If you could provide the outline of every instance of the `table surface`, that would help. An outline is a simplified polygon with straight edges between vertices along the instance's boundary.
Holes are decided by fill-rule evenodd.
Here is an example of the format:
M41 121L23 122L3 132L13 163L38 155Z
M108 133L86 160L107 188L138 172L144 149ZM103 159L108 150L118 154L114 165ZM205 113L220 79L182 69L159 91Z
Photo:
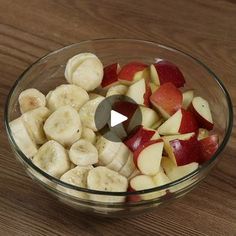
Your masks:
M136 38L157 41L180 49L190 54L194 55L205 63L221 78L231 94L232 100L236 102L236 0L158 0L154 1L148 0L137 1L133 0L120 1L116 0L79 1L73 0L27 0L23 1L5 0L0 0L0 114L1 118L0 129L0 229L0 235L100 235L236 235L236 160L235 156L236 146L236 133L234 129L229 143L224 153L223 158L203 183L188 195L173 204L145 215L129 219L108 219L85 216L61 204L32 182L30 178L25 174L20 164L16 162L9 146L3 124L3 109L6 97L12 85L16 79L30 64L43 55L58 48L86 39L110 37L127 38Z

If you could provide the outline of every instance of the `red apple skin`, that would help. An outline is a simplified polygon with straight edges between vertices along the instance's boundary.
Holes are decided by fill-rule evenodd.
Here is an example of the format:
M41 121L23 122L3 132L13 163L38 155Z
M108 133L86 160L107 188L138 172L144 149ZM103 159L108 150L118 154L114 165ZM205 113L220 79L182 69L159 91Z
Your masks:
M141 197L137 194L135 195L128 195L126 198L126 202L137 202L141 201ZM130 192L135 192L135 190L130 186L129 186L127 191Z
M187 140L178 140L178 139L170 141L170 144L172 148L175 158L177 166L180 166L188 164L192 162L199 162L199 159L201 155L201 150L200 145L197 139L196 135L194 135L194 136Z
M109 65L104 68L104 74L103 79L101 84L102 88L108 88L117 83L118 83L118 71L119 65L118 63L114 63L114 64Z
M149 81L147 78L145 81L146 89L146 91L143 97L144 99L144 105L148 107L150 107L150 97L152 94L152 93Z
M179 133L182 134L194 132L197 132L199 128L198 123L196 120L194 115L189 111L187 111L182 108L181 110L182 114L182 118L181 123L179 130Z
M205 119L197 112L193 106L193 104L191 103L188 109L188 111L192 112L192 113L195 117L195 118L197 121L199 125L199 127L204 128L208 130L212 130L214 126L214 124L210 122Z
M211 159L214 154L218 148L219 146L219 139L218 135L211 135L207 137L203 139L202 139L199 141L201 150L201 156L199 162L201 164Z
M122 67L118 75L118 79L124 81L126 81L132 83L135 73L142 71L148 67L146 64L138 62L130 62Z
M137 126L131 134L123 141L126 146L133 152L137 150L140 146L142 146L146 143L151 140L151 139L155 133L156 132L152 130L148 130L146 129L141 125L139 126Z
M133 153L133 159L134 163L139 170L137 163L139 155L145 148L151 145L156 143L163 142L163 140L162 139L159 139L155 140L151 140L147 142L142 145L139 146Z
M177 110L181 108L183 96L181 92L174 84L170 83L166 83L162 85L151 95L150 100L153 105L159 106L166 112L170 115L173 115Z
M119 101L121 102L116 102L113 106L113 110L114 110L122 114L128 118L127 120L123 122L124 128L127 129L128 129L128 126L131 119L135 112L138 108L138 104L133 103L126 101Z
M183 87L185 83L185 80L183 75L179 68L174 64L166 60L162 60L157 63L153 64L156 69L159 79L161 85L165 83L170 82L174 84L177 88Z

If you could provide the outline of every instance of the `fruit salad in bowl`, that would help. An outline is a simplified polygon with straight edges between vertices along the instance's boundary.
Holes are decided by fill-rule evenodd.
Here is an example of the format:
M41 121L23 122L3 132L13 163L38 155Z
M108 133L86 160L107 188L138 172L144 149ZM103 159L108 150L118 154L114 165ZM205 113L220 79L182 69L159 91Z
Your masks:
M184 195L197 185L207 174L216 162L227 142L232 128L232 105L228 94L221 82L209 69L196 59L175 49L149 42L134 40L116 40L108 39L83 42L69 46L47 55L29 67L17 81L9 94L5 114L5 124L14 153L23 164L30 176L63 202L82 211L113 216L136 214L156 207Z

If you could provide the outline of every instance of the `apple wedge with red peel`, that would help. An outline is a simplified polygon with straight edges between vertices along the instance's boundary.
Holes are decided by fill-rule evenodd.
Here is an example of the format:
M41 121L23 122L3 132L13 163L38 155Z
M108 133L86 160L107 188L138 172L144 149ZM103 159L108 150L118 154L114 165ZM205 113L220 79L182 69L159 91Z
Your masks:
M158 84L162 85L165 83L171 82L172 83L178 88L183 87L185 83L185 80L183 75L179 68L174 64L166 60L162 60L157 63L153 64L150 69L151 78L152 82L156 82L157 86ZM154 71L154 67L155 68L157 73L155 75Z
M190 112L183 109L180 109L167 120L158 128L158 131L160 135L165 135L182 134L187 133L194 132L198 130L198 124L196 120L195 119L194 115Z
M187 109L190 105L193 99L194 95L194 90L188 90L184 92L183 91L183 96L182 107L185 109Z
M189 140L195 136L197 135L193 132L191 133L190 133L178 135L163 136L162 138L164 142L164 149L165 151L173 162L174 164L175 162L177 166L176 159L176 158L174 154L174 151L171 145L171 141L178 140Z
M177 166L173 163L171 159L167 157L163 157L161 163L162 166L168 178L172 181L178 180L179 179L191 173L197 169L199 165L197 162L193 162L182 166Z
M181 108L182 104L183 95L182 95L181 91L177 88L171 83L166 83L162 85L151 95L150 100L153 106L157 108L164 118L167 119L172 115L178 110Z
M140 146L142 146L146 143L150 141L152 138L152 137L156 135L156 131L154 130L147 129L140 125L141 126L137 126L129 136L123 141L126 146L133 152L137 150Z
M128 85L129 85L143 78L149 77L149 74L148 67L146 64L138 62L130 62L122 67L118 75L118 80L122 83Z
M144 79L142 79L129 86L127 93L126 92L126 96L127 96L134 100L137 104L141 105L145 105L148 106L149 104L149 98L151 95L151 91L149 86L146 80Z
M114 63L114 64L109 65L104 68L104 72L103 79L101 85L101 87L107 89L105 88L110 88L110 87L119 83L118 79L118 75L120 68L119 64L118 63Z
M197 139L196 135L187 140L178 140L178 139L170 141L170 145L173 155L171 156L173 161L175 162L177 166L180 166L188 164L192 162L199 162L199 161L201 154L201 148L198 140Z
M199 125L201 128L205 128L209 130L212 130L213 128L213 121L211 111L209 105L209 104L206 100L201 97L194 97L190 106L189 109L195 116L197 121L198 121Z
M157 174L160 168L160 166L162 155L164 143L161 139L156 140L150 141L139 147L134 153L134 162L141 173L147 175L152 175L150 176Z
M201 150L200 164L204 163L206 161L210 160L218 148L219 146L219 139L218 135L211 135L207 137L203 139L202 139L199 141Z

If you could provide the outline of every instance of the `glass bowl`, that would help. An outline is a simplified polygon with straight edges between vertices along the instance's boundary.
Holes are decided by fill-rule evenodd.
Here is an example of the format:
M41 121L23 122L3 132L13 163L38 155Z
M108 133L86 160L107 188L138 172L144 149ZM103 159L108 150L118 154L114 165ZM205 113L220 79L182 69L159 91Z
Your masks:
M128 216L132 214L137 214L155 209L159 206L168 203L173 200L183 196L194 188L201 181L206 177L212 168L218 161L229 139L231 133L233 118L232 106L229 94L220 80L206 65L192 56L185 53L179 50L152 42L129 39L99 39L97 40L90 40L74 44L63 48L48 54L35 62L28 68L24 72L17 80L9 93L5 108L5 125L11 147L16 157L23 165L30 177L64 203L86 213L97 214L112 217ZM186 80L186 88L194 88L195 93L207 99L210 104L214 121L214 132L218 134L220 139L220 144L218 150L210 160L202 165L197 170L178 180L162 186L146 190L134 192L104 192L86 189L74 186L63 182L49 175L38 168L23 154L16 144L13 137L8 123L20 115L18 101L18 97L21 92L28 88L36 88L45 94L50 90L61 84L66 82L64 75L65 66L68 59L81 52L88 52L95 53L102 61L104 65L110 64L114 62L118 62L122 65L130 61L141 61L150 64L155 62L160 59L166 59L174 63L180 68L184 75ZM93 195L93 199L98 199L101 195L106 196L105 201L93 201L83 197L85 194L89 197ZM123 203L118 203L121 198L125 199ZM136 199L134 202L126 200L128 199ZM141 200L140 196L144 197L147 200ZM68 194L68 189L74 195Z

